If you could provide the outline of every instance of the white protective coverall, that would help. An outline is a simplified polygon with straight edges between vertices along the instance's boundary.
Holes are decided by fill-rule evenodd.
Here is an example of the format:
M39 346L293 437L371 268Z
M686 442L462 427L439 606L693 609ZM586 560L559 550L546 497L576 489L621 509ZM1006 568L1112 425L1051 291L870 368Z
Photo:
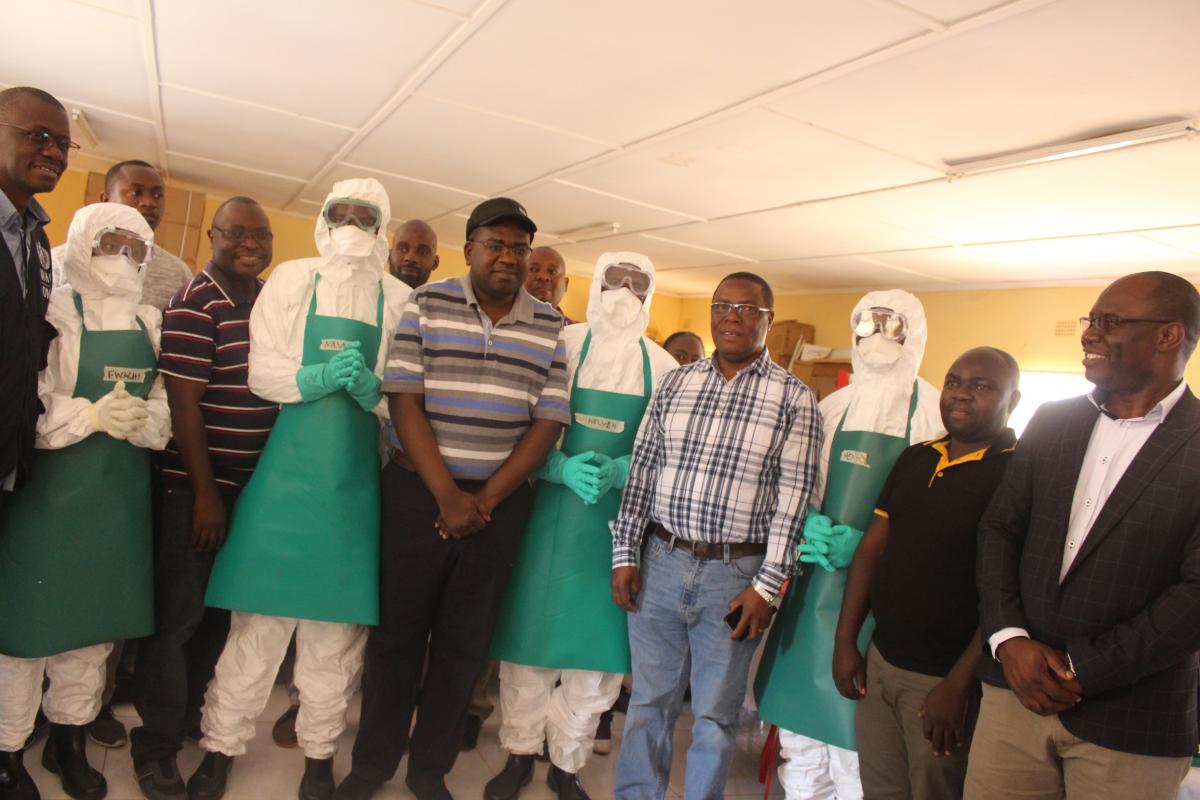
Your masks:
M654 268L649 258L636 252L603 253L597 262L589 294L586 322L566 327L563 332L570 386L578 369L578 387L632 395L643 394L643 362L639 339L645 343L654 386L665 373L679 366L676 360L658 345L641 334L648 324L654 287ZM587 670L543 668L501 661L500 667L501 747L513 754L540 754L546 739L552 763L566 773L579 773L592 749L597 725L602 713L610 708L619 695L623 674ZM636 304L636 298L625 288L602 292L601 274L609 264L631 264L651 276L651 286L643 304ZM581 370L580 358L584 340L590 330L592 339ZM611 567L607 561L601 566L606 573Z
M60 333L50 346L47 366L39 375L39 398L47 410L37 419L36 446L42 449L66 448L98 432L91 400L73 397L79 365L80 340L83 329L74 302L72 289L80 295L87 330L138 330L137 318L141 320L157 354L161 332L161 314L155 307L138 304L145 272L131 264L92 262L92 247L96 234L106 228L122 228L151 241L154 235L137 210L114 203L90 204L76 213L69 228L63 268L71 286L53 290L46 318ZM41 658L19 658L0 655L0 751L14 752L22 748L33 728L39 703L51 723L82 726L96 719L105 683L105 662L113 643L100 643ZM161 375L155 380L145 404L147 415L142 425L126 437L135 446L161 451L170 439L170 416ZM109 286L96 272L120 276ZM50 676L50 688L42 695L43 675Z
M296 724L298 742L308 759L332 758L338 736L344 731L346 710L360 680L368 628L362 625L272 616L232 610L230 632L207 691L201 725L203 749L231 756L243 755L267 700L293 633L297 637L294 682L303 700ZM375 179L354 179L336 182L325 201L352 197L379 207L382 217L374 245L365 256L348 255L337 245L323 214L316 220L315 239L320 257L288 261L274 268L251 312L248 381L249 389L261 398L282 404L302 402L296 376L302 365L307 314L314 290L314 273L321 273L315 285L317 315L345 318L376 325L379 288L382 284L383 300L381 356L376 361L373 372L381 378L388 345L411 289L387 272L389 199L383 186ZM389 419L385 396L373 410L383 421Z
M812 497L824 498L826 473L834 435L840 423L845 431L869 431L902 437L908 427L912 387L916 380L918 397L911 423L910 443L928 441L943 435L938 389L917 376L926 345L928 331L923 306L915 296L902 290L873 291L863 296L852 311L851 320L858 311L873 308L887 308L903 314L909 327L903 346L885 340L877 333L856 343L851 352L853 383L827 396L820 404L824 434L818 485ZM862 798L857 753L780 729L780 748L784 761L778 769L788 800L854 800Z

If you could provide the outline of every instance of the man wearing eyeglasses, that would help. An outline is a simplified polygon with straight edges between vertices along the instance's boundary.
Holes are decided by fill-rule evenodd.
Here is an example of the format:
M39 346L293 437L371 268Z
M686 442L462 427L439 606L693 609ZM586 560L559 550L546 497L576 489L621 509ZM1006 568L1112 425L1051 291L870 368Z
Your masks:
M444 800L450 796L443 780L455 763L464 732L471 688L485 663L496 617L529 514L532 490L529 481L569 420L561 323L553 309L523 291L535 226L522 205L507 197L480 202L467 221L464 252L469 274L425 285L413 293L394 332L384 383L400 443L383 472L379 625L371 629L363 678L363 702L351 773L338 788L338 800L369 798L393 776L408 744L407 785L419 800ZM422 700L410 741L409 731L419 686Z
M829 797L841 800L862 798L854 726L856 703L839 695L830 684L830 667L834 650L834 635L850 560L870 521L884 483L898 455L911 444L935 438L943 433L937 388L917 376L928 334L923 306L913 294L899 290L868 292L853 308L850 319L854 381L821 401L824 438L814 510L806 517L800 561L815 565L806 575L793 580L763 654L755 685L761 718L779 726L779 745L784 758L779 777L789 798ZM869 640L873 620L867 620L861 644Z
M368 627L379 622L379 534L380 514L378 430L388 411L380 389L386 345L411 289L386 271L389 200L383 185L371 178L338 181L326 197L314 233L319 257L287 262L276 267L251 312L247 387L257 396L280 405L279 413L229 523L229 532L214 561L205 596L206 605L230 610L230 633L206 693L201 725L204 759L186 786L191 800L215 800L223 795L233 760L245 753L293 634L296 640L295 684L301 699L296 735L306 760L298 794L304 800L327 800L334 792L332 760L361 668ZM237 239L232 228L217 233Z
M981 616L983 697L969 759L965 795L970 800L1083 797L1099 800L1175 798L1197 748L1197 677L1200 673L1200 403L1186 385L1183 372L1200 336L1200 294L1189 281L1165 272L1143 272L1121 278L1104 289L1082 323L1083 368L1096 389L1087 396L1042 405L1032 418L979 528L978 576Z
M46 364L47 348L56 334L45 322L52 282L49 243L43 229L50 219L34 195L52 191L66 168L70 152L78 146L71 142L68 115L60 102L46 91L30 87L16 87L0 91L0 228L5 246L0 249L0 342L4 342L0 358L0 506L6 495L29 478L37 416L42 412L37 395L37 374Z
M141 213L153 231L157 231L164 214L166 202L166 188L157 170L145 161L130 160L117 163L108 170L104 178L104 190L100 195L100 201L119 203L133 207ZM141 302L164 311L172 297L193 278L193 273L186 263L156 243L146 273ZM51 252L54 266L54 286L63 285L65 281L62 271L62 260L65 250L65 244L54 248Z
M640 427L619 514L613 524L612 599L627 612L633 681L616 778L616 798L664 797L671 771L671 729L690 681L694 722L686 766L685 790L688 797L722 797L733 754L737 715L743 701L751 658L771 619L783 583L793 571L797 534L817 479L821 434L819 411L812 390L772 361L764 343L773 319L773 292L760 276L739 271L722 280L713 296L710 317L715 356L669 371L658 386Z
M198 728L202 696L228 630L228 611L205 608L204 597L215 554L223 544L233 503L251 475L278 412L278 404L258 397L247 386L250 313L263 287L259 276L271 262L273 237L267 215L255 200L234 196L216 209L209 234L213 258L172 301L164 314L160 370L165 377L173 424L173 437L161 457L155 571L156 614L154 635L138 643L135 705L143 724L131 733L135 772L147 798L184 797L184 786L175 761L186 731Z

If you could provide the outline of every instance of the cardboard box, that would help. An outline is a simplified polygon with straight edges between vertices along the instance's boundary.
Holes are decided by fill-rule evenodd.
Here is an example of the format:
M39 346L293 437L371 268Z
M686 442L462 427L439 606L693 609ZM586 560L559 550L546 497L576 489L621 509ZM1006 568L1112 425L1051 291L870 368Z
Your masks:
M772 359L786 370L789 366L798 345L802 342L813 343L815 335L815 329L812 325L792 320L776 320L768 334L766 343Z
M155 235L155 242L163 249L179 257L195 271L197 267L196 262L202 232L201 228L206 205L205 193L166 186L166 201L163 216ZM104 189L104 174L92 172L88 176L83 203L88 204L98 202Z
M818 400L823 399L838 388L839 381L843 373L849 378L852 374L853 369L850 361L843 359L830 359L821 361L805 362L796 362L793 367L792 372L816 393Z

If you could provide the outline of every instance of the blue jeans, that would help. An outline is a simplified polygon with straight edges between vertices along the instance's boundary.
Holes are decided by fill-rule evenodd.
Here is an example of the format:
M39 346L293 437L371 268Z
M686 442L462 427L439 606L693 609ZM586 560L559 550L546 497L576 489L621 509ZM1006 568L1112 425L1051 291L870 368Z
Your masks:
M628 615L633 677L632 695L626 718L616 777L615 795L622 800L661 800L666 795L672 761L672 735L690 679L694 724L686 762L685 799L722 798L734 750L738 713L744 699L750 662L758 640L733 641L724 620L731 600L748 587L764 558L760 554L731 560L696 560L686 549L670 549L665 541L651 536L643 553L638 611Z

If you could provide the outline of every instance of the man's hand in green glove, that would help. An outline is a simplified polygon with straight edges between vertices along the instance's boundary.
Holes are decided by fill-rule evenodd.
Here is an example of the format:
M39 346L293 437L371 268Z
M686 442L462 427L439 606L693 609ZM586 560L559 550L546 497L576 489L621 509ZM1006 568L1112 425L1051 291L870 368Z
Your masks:
M311 402L322 398L336 391L341 387L337 381L333 359L329 361L301 367L296 374L296 381L303 402Z
M365 411L371 411L378 403L381 397L380 389L381 381L367 365L359 349L359 342L354 341L346 344L345 348L330 361L334 366L335 378L340 386L345 388L348 392Z
M598 498L604 496L610 489L615 488L619 490L623 489L628 478L631 459L631 454L612 459L598 454L595 459L605 458L605 461L601 462L598 474L598 478L600 482Z
M829 572L833 572L837 568L828 560L829 547L825 539L832 531L833 525L831 518L810 509L805 521L802 534L804 541L797 549L799 560L803 563L816 563Z
M822 533L816 530L809 533L806 526L805 537L807 541L799 547L801 562L818 563L828 571L848 567L861 540L864 533L850 526L840 524L832 526L830 533Z
M546 461L535 476L546 481L565 485L578 495L586 504L594 503L598 495L599 482L597 474L599 468L589 462L596 456L595 451L587 451L568 458L561 450L555 449L550 451Z

